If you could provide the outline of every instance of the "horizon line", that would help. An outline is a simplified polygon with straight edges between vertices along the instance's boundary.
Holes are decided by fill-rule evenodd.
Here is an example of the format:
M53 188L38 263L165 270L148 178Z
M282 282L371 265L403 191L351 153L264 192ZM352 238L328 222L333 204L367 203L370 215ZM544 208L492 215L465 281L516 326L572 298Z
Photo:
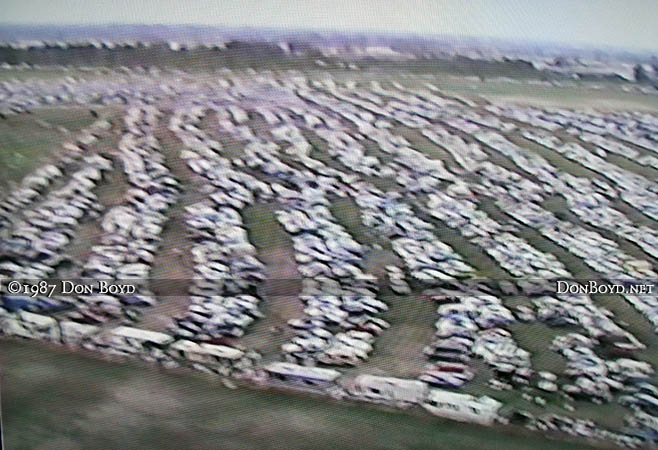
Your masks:
M273 26L180 23L109 22L54 24L45 23L5 22L0 20L0 27L28 27L37 28L41 27L60 28L127 27L185 27L222 29L235 31L244 30L257 30L296 34L301 33L329 33L341 35L360 35L364 37L371 35L379 35L383 37L394 37L417 38L432 40L453 40L457 43L461 41L485 41L505 45L518 45L528 47L546 46L570 50L593 51L606 51L610 52L657 56L658 49L627 47L609 44L569 43L557 41L495 37L482 35L454 34L412 31L401 30L397 31L369 29L341 29Z

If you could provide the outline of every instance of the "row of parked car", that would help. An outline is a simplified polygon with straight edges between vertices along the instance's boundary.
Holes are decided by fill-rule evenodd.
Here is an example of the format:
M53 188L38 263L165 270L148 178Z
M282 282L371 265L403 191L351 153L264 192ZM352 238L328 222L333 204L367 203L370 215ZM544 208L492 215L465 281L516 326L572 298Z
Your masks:
M527 425L528 429L537 430L546 433L562 433L576 437L590 439L598 439L606 441L610 441L620 446L631 448L641 448L642 444L645 440L636 435L615 431L609 430L597 424L591 420L581 419L554 414L537 417L533 417Z
M209 340L225 336L236 337L242 336L246 327L262 315L257 307L261 299L256 295L250 295L264 279L263 271L264 266L255 256L255 248L249 243L239 212L227 206L215 207L205 204L192 206L187 208L190 217L187 222L188 229L195 243L191 250L193 257L195 278L190 290L192 297L192 304L184 316L176 319L177 327L176 334L199 340Z
M293 234L293 244L299 271L303 278L319 281L313 284L305 283L300 298L304 305L305 319L294 319L288 323L296 330L296 336L281 347L287 359L299 363L314 361L332 365L353 365L368 358L373 349L374 338L378 333L372 331L389 326L383 321L377 320L376 316L387 310L387 305L376 298L378 290L376 278L363 272L360 266L363 249L335 220L327 208L320 206L310 206L303 209L279 210L276 217L289 232L294 218L307 217L306 231ZM359 328L361 324L366 325L364 329ZM325 266L325 270L315 269Z
M476 242L515 276L529 276L554 278L571 276L564 267L553 255L537 251L512 233L501 233L501 226L476 209L474 202L452 200L450 195L442 192L434 195L443 197L441 202L435 199L428 209L429 213L440 214L442 204L454 206L446 211L440 218L469 237L486 235ZM427 354L442 356L448 360L439 363L450 375L441 372L432 367L422 376L429 380L442 380L460 384L472 376L463 364L471 354L471 346L461 341L468 338L451 336L446 339L439 339L426 349ZM479 347L482 357L491 358L503 374L514 366L508 365L501 354L500 349L508 348L512 360L518 363L519 375L512 370L512 377L527 380L531 372L526 369L529 364L528 354L515 346L509 334L500 328L483 338ZM567 302L575 320L579 319L587 328L609 335L625 335L623 331L601 311L590 304L575 307ZM464 142L464 151L454 155L456 160L460 160L462 167L472 170L478 168L486 156L475 143L467 146ZM518 200L527 200L528 191L524 191L522 179L517 175L521 186L513 189L511 195ZM556 388L552 377L540 377L538 384L546 391L553 392ZM473 198L473 194L468 188L456 185L451 193ZM442 136L428 131L425 135L445 144L451 135L446 132ZM536 173L541 162L521 159L520 163ZM529 191L531 196L534 191L537 200L543 200L544 187L535 184ZM377 222L369 210L362 215L367 226L378 226ZM497 167L487 162L482 169L485 176L499 171ZM554 173L547 171L543 179L558 179ZM373 204L372 199L364 197L362 208ZM474 224L470 224L461 215L469 212ZM528 262L526 266L521 266L517 260L526 257ZM527 317L534 321L534 313L523 310ZM545 307L542 311L542 319L548 313ZM461 126L473 126L466 123L454 123ZM464 153L472 155L470 159L464 158ZM502 139L500 145L511 144ZM473 127L469 132L477 131L477 127ZM453 375L452 371L466 375ZM490 177L494 183L500 180ZM463 354L454 349L463 349ZM562 300L556 300L561 307ZM511 155L518 158L523 155ZM514 320L510 313L508 318ZM454 143L455 136L450 141ZM503 350L502 355L508 354Z
M533 204L518 204L509 202L503 205L505 212L516 219L536 228L541 234L573 254L582 258L585 263L604 278L618 281L627 280L650 280L656 278L656 274L651 264L645 260L640 260L626 253L613 241L605 238L598 233L583 228L570 222L562 221L549 212ZM654 325L658 323L657 301L655 296L649 295L642 296L626 295L625 298Z
M58 276L61 268L75 263L64 250L74 237L78 225L91 218L98 217L103 210L93 190L112 167L112 161L88 150L103 136L104 129L99 120L79 132L74 138L64 143L51 162L39 167L23 179L18 187L8 193L0 205L0 275L9 279L20 279L34 282ZM74 298L54 292L45 294L41 292L39 296L23 295L5 295L2 301L2 309L9 311L54 312L71 309L75 302Z
M79 224L93 214L97 215L102 209L93 190L111 165L110 161L100 156L85 157L81 164L81 168L73 173L68 181L62 186L49 192L41 201L33 202L31 207L16 214L17 216L2 242L2 248L5 259L1 266L4 275L11 279L42 280L54 276L59 266L67 260L64 249L71 241Z
M636 349L645 347L631 335L621 328L612 320L613 316L609 311L594 306L589 298L580 298L576 296L560 296L560 299L543 297L534 299L537 309L537 315L524 307L519 307L519 318L530 322L536 317L553 325L563 325L570 322L581 326L592 336L622 341L626 340L631 342L620 344L620 350L625 345ZM545 192L552 193L545 186L529 183L530 189L526 192L518 192L518 184L510 190L503 180L490 176L487 188L498 188L502 198L508 202L504 211L511 213L518 207L529 205L533 208L540 208L527 200L540 201L545 198ZM446 222L450 223L456 228L462 230L466 224L459 213L469 210L468 205L461 205L449 209L439 217ZM545 179L556 179L563 183L572 183L562 192L569 192L570 188L578 187L578 180L558 173L556 178L554 173L535 170L533 174ZM494 174L493 166L489 163L481 164L474 158L465 163L471 169L478 168L485 177ZM541 377L537 385L541 391L557 392L554 375L549 380ZM474 186L470 189L455 189L470 202L474 192L492 196L491 192ZM429 211L436 211L441 204L449 204L450 196L446 193L434 194L443 197L442 202L435 199ZM640 269L650 270L650 265L632 262L629 268L638 268L636 275L648 275ZM579 389L585 387L591 388L589 380L581 380ZM525 164L525 170L532 168L530 161L521 159L520 164ZM478 232L486 233L486 226L478 227ZM568 272L559 272L559 276L568 276ZM501 148L510 142L499 142ZM509 154L512 159L519 155ZM474 126L470 132L478 131ZM507 147L504 152L511 153ZM497 227L490 227L498 232ZM470 234L467 228L464 233ZM562 319L567 322L559 323ZM502 386L500 382L495 386ZM570 386L568 389L577 389Z
M27 66L2 64L3 70L32 70L41 68L50 71L61 71L61 77L44 80L30 78L26 80L11 79L3 81L0 85L0 114L4 115L28 113L36 109L46 107L79 107L85 105L125 105L140 98L151 98L158 93L160 83L145 75L145 69L133 71L125 66L108 76L109 69L76 68L71 71L72 67L47 65L48 66L33 65ZM89 78L78 76L72 72L96 72L96 76ZM67 77L67 72L71 72Z
M567 319L580 326L592 336L609 339L630 340L629 348L644 348L641 344L614 322L612 313L604 309L594 306L589 298L576 298L579 296L560 296L560 298L551 298L549 302L545 296L536 306L540 320L548 321L549 316L553 317L552 325L558 325L558 318ZM555 191L566 193L572 189L576 190L575 197L567 198L567 202L574 205L585 200L587 195L594 194L599 196L603 193L614 198L616 190L604 182L596 182L593 188L590 183L581 183L582 179L577 179L566 174L546 170L541 161L522 160L517 162L521 164L540 180L544 185L531 182L524 183L522 177L516 176L519 186L505 186L507 197L516 200L508 204L517 206L528 201L541 201ZM636 440L626 435L609 432L591 423L586 423L565 418L564 424L561 421L561 429L572 434L587 436L595 435L612 439L625 444L638 444ZM478 164L487 157L478 152L477 144L471 144L458 153L451 152L460 165L468 170L479 169L487 176L499 171L499 167L489 163ZM624 226L629 221L624 217L615 222L622 225L620 235L638 244L649 254L656 253L651 250L654 233L648 232L643 237L640 229ZM556 375L542 372L538 376L537 388L546 392L556 392L558 388ZM471 348L466 343L455 340L447 344L444 340L427 348L429 354L436 352L445 355L448 347L461 347L466 351ZM644 276L651 275L651 265L638 261L631 261L626 266L626 270L636 276ZM602 226L600 210L591 213L587 211L575 211L587 222L596 226ZM463 362L442 362L447 372L468 373L463 366ZM570 277L570 275L558 261L553 257L558 269L552 276ZM534 320L535 316L530 307L518 310L526 320ZM590 383L582 379L576 389L592 389ZM493 332L494 341L505 341L504 332ZM475 188L475 192L496 197L494 192ZM550 179L559 188L553 190L545 188ZM474 236L484 227L472 227ZM427 138L442 139L433 134L426 133ZM364 213L364 215L371 225L377 223ZM497 180L494 176L489 177L493 181L504 181L505 175L502 175L503 180ZM528 275L536 275L537 272L530 269ZM450 358L454 358L456 352L448 353ZM521 370L523 376L527 377L528 371ZM549 428L552 423L541 420ZM462 157L464 154L472 155L470 159ZM626 361L622 361L622 366L627 368ZM440 143L445 144L448 139L444 138ZM520 155L507 155L513 158ZM499 184L491 187L501 188ZM469 132L477 131L474 127ZM644 363L636 362L644 367ZM472 194L466 190L466 195ZM431 375L426 378L431 381ZM510 142L503 142L506 146ZM643 403L648 403L644 398ZM560 185L566 186L560 189ZM617 365L613 365L618 371Z
M10 219L12 214L21 209L27 208L36 200L58 179L63 175L62 171L56 164L47 164L38 168L32 173L22 179L19 187L9 193L0 206L0 229L6 228L11 223Z
M407 139L390 131L391 121L399 121L413 128L429 126L429 122L419 117L433 117L437 115L433 108L422 107L422 103L412 96L393 91L386 93L400 100L393 100L385 104L376 95L355 93L351 90L332 86L328 89L334 98L324 95L313 95L314 102L336 111L359 130L357 134L345 127L330 131L321 130L317 133L325 139L330 149L337 154L345 166L356 172L384 178L393 178L406 192L414 195L431 192L437 188L442 180L456 181L455 175L448 171L441 160L430 158L422 152L413 148ZM375 142L381 151L387 155L381 159L365 154L366 146L360 143L365 137ZM375 93L387 91L374 84ZM435 102L444 103L434 96ZM380 120L375 114L386 118ZM411 101L414 105L408 105L406 101Z
M295 331L296 336L283 346L284 357L291 361L308 364L351 365L367 358L373 347L375 336L388 327L387 323L375 316L388 309L384 303L376 299L377 291L376 279L362 271L360 264L364 249L334 220L328 208L327 193L344 197L348 191L342 182L349 178L317 161L306 159L311 146L293 125L274 128L271 135L278 141L293 144L285 152L305 161L308 171L297 170L281 160L275 144L252 137L245 147L244 155L234 162L242 161L249 168L262 170L269 175L279 179L285 174L285 183L270 182L274 197L287 208L276 211L277 220L292 237L297 269L304 281L300 299L304 304L305 317L290 320L289 324ZM248 136L222 119L220 125L240 138ZM304 113L304 109L301 105L295 112Z
M648 227L637 228L621 213L609 207L608 196L616 198L618 195L615 189L601 181L575 177L569 174L562 172L538 155L529 156L518 147L507 140L499 134L488 131L477 131L475 138L509 157L518 167L534 176L540 181L547 194L558 193L564 196L574 212L587 222L599 227L610 230L640 245L650 255L656 250L656 233ZM601 173L611 180L621 191L620 197L639 210L651 217L658 185L652 183L640 176L607 162L600 156L595 155L576 143L563 144L553 136L546 138L543 134L525 130L524 136L579 162L586 167Z
M328 345L322 356L337 362L346 351L366 357L376 337L388 324L378 316L386 309L378 299L377 284L359 265L365 246L352 246L353 241L340 227L316 225L326 220L333 223L327 208L329 195L350 195L362 203L362 220L376 235L392 238L408 274L414 271L429 283L473 274L458 256L433 235L433 225L423 221L413 209L425 193L443 194L446 180L451 183L445 192L450 199L472 198L474 194L512 199L515 206L547 198L549 181L572 189L576 182L534 160L527 160L509 151L510 141L501 141L501 151L536 176L533 182L488 161L483 148L429 121L440 117L470 135L492 127L506 133L515 125L427 92L414 92L399 85L389 90L376 83L369 89L354 85L337 86L326 81L313 83L301 78L290 79L234 83L219 78L216 85L156 84L176 95L176 109L168 128L184 143L180 155L203 186L209 200L187 209L186 224L195 242L191 249L194 265L193 305L189 309L190 326L200 327L216 316L226 318L221 327L238 317L258 318L259 296L252 291L258 283L261 269L239 219L241 209L256 201L279 202L283 227L293 236L299 270L305 276L302 297L308 314L289 323L309 345L326 340ZM121 160L129 173L145 173L149 176L133 176L123 205L108 212L102 222L104 235L92 255L121 262L95 266L94 277L147 277L161 230L162 210L177 193L159 164L164 165L150 122L155 124L159 114L152 107L141 107L125 125L128 131L121 142ZM473 322L477 328L471 336L447 335L436 339L427 351L436 360L425 375L450 374L451 380L469 379L473 374L462 355L484 357L503 375L511 363L515 368L511 376L525 377L520 350L503 328L513 320L509 310L484 294L479 301L459 299L441 311L451 317L466 316L457 332L466 334ZM482 245L524 277L561 267L527 247L509 229L478 213L474 205L458 202L455 209L466 208L468 214L454 225L470 239L488 233ZM613 318L603 310L595 311L588 302L559 298L514 310L519 319L563 318L598 332L614 334L606 320ZM457 183L456 171L449 174L440 161L428 158L391 130L399 122L442 145L462 168L482 178L482 183ZM312 147L297 126L303 123L328 144L336 159L348 171L339 171L311 157ZM218 136L208 136L217 129L247 143L230 160L217 154L223 149ZM401 293L409 293L404 271L393 265L386 268L391 285ZM389 188L402 193L382 192L354 174L394 179ZM269 130L247 126L252 113L268 110L267 122L278 126ZM202 130L198 123L209 107L217 114L217 126ZM162 338L120 329L118 341L143 337ZM548 392L558 380L544 373L540 382ZM521 265L514 260L514 253L533 255L533 260ZM132 92L151 91L153 83L125 91L129 99ZM257 90L261 87L277 94L276 101L270 101ZM207 331L194 329L184 336L193 340ZM198 349L186 339L179 351ZM162 180L167 189L153 186L152 177ZM260 103L255 107L244 106L257 96ZM368 153L374 141L382 152ZM615 192L597 186L596 194ZM445 325L441 330L448 334L456 328ZM225 328L208 329L214 334Z
M566 199L571 211L581 218L585 222L600 228L611 231L619 236L637 244L649 255L653 254L658 248L658 234L652 228L642 225L636 225L622 213L613 207L609 198L616 198L627 199L636 198L635 191L639 192L640 197L651 195L651 184L643 178L629 172L626 177L633 181L626 184L613 180L618 189L608 186L601 190L603 183L580 178L576 183L570 183L569 188L560 190L560 194ZM564 144L557 138L552 135L549 140L543 133L532 130L524 130L524 137L539 143L576 161L585 167L592 169L597 165L604 165L599 171L607 171L612 164L606 162L604 158L596 155L579 145L574 143ZM641 206L633 205L643 211ZM653 191L657 190L658 186L654 186Z
M258 288L264 280L264 264L256 258L256 248L250 242L240 212L244 207L253 203L256 197L271 196L272 192L267 184L257 182L253 177L230 170L230 163L217 153L221 146L195 125L205 115L205 108L199 106L176 108L168 127L188 147L180 152L189 168L209 185L209 199L185 207L185 222L188 237L194 242L190 250L193 264L193 282L189 289L191 304L183 315L175 318L174 335L197 341L211 341L227 337L236 338L242 336L249 325L262 316L259 307L261 300Z
M537 320L552 326L558 326L579 325L592 339L599 339L603 338L621 343L631 343L639 347L637 339L630 333L622 328L613 320L614 316L612 312L602 307L596 306L589 296L585 295L564 294L551 296L545 295L532 298Z
M628 111L604 112L590 111L586 112L562 109L540 110L535 108L525 107L518 110L523 116L517 120L529 123L534 119L541 121L536 125L552 131L561 129L583 141L594 144L605 151L619 154L630 158L634 158L641 153L625 144L632 144L650 152L658 153L658 146L652 138L651 134L655 132L656 128L655 116L639 112ZM494 112L499 115L508 115L511 111L505 108L497 108Z
M101 219L102 233L98 243L91 248L91 253L83 265L81 277L92 279L129 280L141 286L137 295L82 295L78 298L84 306L70 314L71 319L92 323L101 323L111 319L124 318L136 319L140 307L155 305L156 300L149 290L150 269L160 242L160 238L166 218L165 212L177 200L179 193L178 184L164 163L164 156L159 149L159 144L153 133L159 122L161 114L154 106L137 103L127 109L124 119L125 131L118 144L118 155L129 186L123 196L121 204L110 208Z
M525 254L534 263L528 263L526 270L513 275L546 276L550 278L571 276L553 255L536 251L519 251L533 248L519 238L509 233L501 233L501 227L494 223L491 231L495 237L476 242L486 249L490 249L496 259L508 258L512 261ZM498 373L521 384L527 384L532 372L529 368L529 354L518 348L509 333L499 328L489 333L484 333L477 347L479 356L489 360ZM467 338L450 336L446 339L441 339L426 349L428 354L439 354L449 360L439 362L437 367L428 366L428 372L423 374L424 379L460 385L473 375L463 363L471 355L468 343L459 341ZM602 311L590 304L574 306L566 302L574 317L580 319L583 325L608 336L617 334L623 336L624 332ZM539 389L553 393L557 388L554 374L542 373L538 380ZM381 226L377 219L369 210L363 214L365 224L372 227ZM481 226L471 226L463 231L468 234L472 230L471 237L485 232ZM371 191L369 196L362 196L362 207L371 207L374 203ZM539 185L534 185L530 192L535 192L539 200L543 199L544 189ZM512 192L518 200L526 200L522 186ZM471 192L460 185L453 190L466 196L472 196ZM484 173L488 174L497 171L497 167L485 164ZM453 351L461 346L465 354ZM534 319L534 313L526 311L530 318ZM436 205L432 205L429 211L436 211ZM463 223L453 226L461 230ZM496 251L496 244L501 247L501 252ZM453 209L460 212L465 208L457 208ZM508 319L515 320L510 312ZM515 268L512 262L509 268ZM555 300L559 305L562 300ZM546 314L546 307L541 313ZM554 269L553 273L546 269ZM553 175L549 173L546 178Z
M431 344L425 348L424 353L432 362L420 377L421 380L437 386L459 387L473 378L475 372L467 366L472 357L479 357L485 360L494 370L497 375L508 377L527 377L531 375L529 354L518 347L509 333L502 328L517 321L510 310L504 306L499 298L489 294L469 295L443 293L430 297L439 304L435 336Z
M63 344L70 347L99 351L106 354L140 358L147 361L159 363L168 368L182 366L191 367L205 372L229 376L241 376L253 371L255 364L261 357L256 352L210 343L199 343L165 333L127 326L103 327L93 324L85 324L70 320L56 318L24 311L16 313L0 315L0 334L25 338L36 339Z
M450 188L445 191L429 195L427 203L427 210L434 217L440 220L448 226L457 230L472 242L480 247L514 277L532 277L549 279L559 277L570 277L564 266L554 255L537 250L522 239L511 233L504 231L504 227L492 219L483 211L477 209L477 203L469 198L462 198L449 194ZM459 192L457 187L451 192Z
M620 124L615 119L615 126L605 127L586 127L590 134L596 133L599 137L593 140L583 139L584 143L603 144L595 154L576 142L562 143L558 138L548 139L537 138L538 133L525 133L525 137L539 142L546 147L555 151L567 158L599 174L613 183L620 191L620 198L641 212L654 220L658 218L658 207L656 207L658 195L658 187L656 183L606 160L606 150L610 151L611 146L606 142L613 142L606 135L610 134L618 139L642 146L646 149L653 152L658 151L653 140L646 137L651 134L650 129L637 129L648 126L647 117L643 120L620 118L625 124L621 129L617 128ZM551 130L563 128L561 123L573 126L573 117L565 119L563 112L557 115L545 115L541 118L542 124L550 124ZM583 126L581 123L577 135L581 135ZM613 125L612 121L607 124Z
M627 407L632 400L627 394L640 392L637 385L644 386L646 391L651 385L647 384L653 375L654 371L650 364L628 358L621 358L614 360L607 360L598 355L595 351L599 344L598 340L575 333L556 337L552 343L550 348L563 356L567 362L567 367L563 374L570 378L571 382L561 386L561 390L570 397L583 398L596 402L607 402L612 401L616 393L619 402ZM654 395L658 392L653 386Z

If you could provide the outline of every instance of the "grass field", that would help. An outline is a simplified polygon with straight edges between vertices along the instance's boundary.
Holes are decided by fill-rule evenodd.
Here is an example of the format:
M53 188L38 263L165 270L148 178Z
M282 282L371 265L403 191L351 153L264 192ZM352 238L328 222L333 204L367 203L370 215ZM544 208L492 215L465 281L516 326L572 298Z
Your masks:
M482 98L492 101L526 104L544 107L555 107L578 108L590 107L605 110L627 110L656 111L658 107L658 98L654 95L647 95L631 92L624 92L618 84L608 82L594 83L577 83L573 86L549 86L526 83L512 83L494 80L487 80L482 82L459 79L455 77L438 77L434 82L437 87L449 94L454 94L467 97Z
M2 360L2 416L6 449L170 449L195 448L286 449L290 448L393 449L445 448L450 449L496 448L515 449L549 449L586 448L581 444L553 441L537 434L504 427L495 429L440 420L414 411L401 412L361 405L336 403L327 399L268 390L238 388L230 391L215 379L192 373L165 372L136 362L113 363L33 342L0 341Z
M54 152L60 149L61 144L73 139L75 133L92 124L96 119L91 114L89 108L77 107L73 108L43 108L30 114L10 115L0 121L0 193L8 188L10 184L18 182L36 168L46 163ZM103 114L112 115L112 109L96 108L95 110Z

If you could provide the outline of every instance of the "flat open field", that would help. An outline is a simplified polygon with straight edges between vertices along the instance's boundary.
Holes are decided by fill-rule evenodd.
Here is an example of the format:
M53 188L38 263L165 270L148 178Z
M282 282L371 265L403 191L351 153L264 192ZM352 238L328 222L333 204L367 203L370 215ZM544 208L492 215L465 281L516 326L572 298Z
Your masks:
M658 99L653 95L646 95L638 93L625 92L621 89L619 84L607 82L595 83L592 87L588 88L579 83L559 85L540 85L533 83L497 81L498 80L472 81L456 78L442 77L435 80L437 86L449 94L461 95L471 98L483 98L493 101L532 105L546 107L585 108L589 107L607 111L623 110L654 111L658 108Z
M532 433L516 430L494 429L440 420L410 411L401 412L354 404L342 404L302 394L245 388L230 390L214 379L190 372L175 373L132 362L114 363L32 342L2 341L0 347L2 362L2 412L5 447L13 449L133 449L188 448L284 449L289 448L393 449L432 448L459 449L487 448L526 449L588 448L582 445L548 440Z

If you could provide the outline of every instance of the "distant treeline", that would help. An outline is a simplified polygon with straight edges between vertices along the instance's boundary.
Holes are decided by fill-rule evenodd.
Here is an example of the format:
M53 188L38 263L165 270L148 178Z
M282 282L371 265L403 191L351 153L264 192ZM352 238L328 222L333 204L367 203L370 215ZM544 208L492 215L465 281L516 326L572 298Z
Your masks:
M209 47L201 46L173 51L167 43L137 44L129 46L117 46L113 48L88 44L77 44L64 47L56 45L25 48L14 48L10 46L0 46L0 63L38 65L45 66L52 65L104 67L120 67L153 66L197 70L211 70L227 67L233 69L249 68L280 70L313 68L323 70L345 67L345 63L354 62L361 70L378 69L396 69L413 72L424 72L443 71L459 75L487 78L498 77L529 78L549 80L565 78L557 73L536 70L530 62L519 60L488 61L464 57L444 58L435 57L401 61L371 58L325 57L317 50L307 46L296 48L293 44L288 53L276 44L238 41L231 41L223 47ZM320 67L314 63L320 59L327 64Z
M0 47L0 61L11 64L54 65L105 67L168 66L183 68L211 68L224 66L233 67L249 66L261 61L274 61L287 57L282 49L275 45L266 44L234 42L227 44L226 48L212 47L200 47L175 51L165 42L147 45L137 44L133 46L119 46L112 48L78 44L63 48L55 45L40 47L23 48Z

